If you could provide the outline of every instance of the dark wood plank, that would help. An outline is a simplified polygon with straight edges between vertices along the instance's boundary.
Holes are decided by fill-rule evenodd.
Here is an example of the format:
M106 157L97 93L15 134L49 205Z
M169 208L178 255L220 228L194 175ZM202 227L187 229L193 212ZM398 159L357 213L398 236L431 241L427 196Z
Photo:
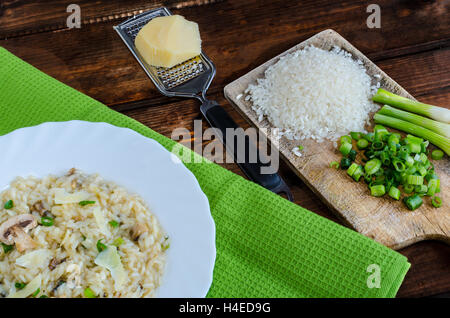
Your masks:
M398 297L423 297L446 293L450 293L450 246L441 242L433 241L421 242L399 251L408 258L412 265L398 293Z
M23 35L67 28L66 21L70 13L67 13L67 6L75 1L61 0L43 1L45 0L25 1L18 1L2 1L0 4L0 38L9 38ZM181 8L191 6L197 6L216 1L217 0L111 0L104 0L96 1L80 0L75 3L80 6L81 12L81 25L91 24L117 20L132 16L157 7L164 6L171 8Z
M450 29L440 30L444 24L440 15L423 9L421 14L413 12L411 4L409 19L416 22L429 32L429 36L421 38L410 27L410 22L397 17L398 13L392 5L385 8L383 15L386 27L381 30L368 30L365 24L365 13L362 1L345 1L340 4L331 4L325 1L306 2L263 1L259 4L249 1L228 1L195 8L186 8L174 11L199 22L202 34L204 51L213 59L217 67L217 76L211 87L212 93L221 91L224 85L260 64L318 31L328 27L333 27L366 53L375 57L385 50L395 49L397 54L401 54L401 48L405 46L409 51L413 45L441 37L445 38ZM112 28L118 21L86 25L79 29L65 30L43 33L0 41L0 45L54 77L109 105L124 109L143 105L159 104L170 101L157 92ZM448 70L449 50L447 46L440 50L424 52L417 56L400 55L397 63L391 63L381 59L378 64L390 75L408 89L414 86L421 85L420 93L441 88L448 85L449 74ZM427 67L441 68L434 79L429 77L428 71L420 75L420 82L414 78ZM372 33L390 41L374 41ZM421 19L427 14L428 23ZM398 18L405 23L399 25Z

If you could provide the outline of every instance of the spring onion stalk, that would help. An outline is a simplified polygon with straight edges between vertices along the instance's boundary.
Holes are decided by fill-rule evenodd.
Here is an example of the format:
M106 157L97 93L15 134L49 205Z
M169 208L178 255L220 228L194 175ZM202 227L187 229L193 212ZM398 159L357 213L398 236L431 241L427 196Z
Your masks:
M416 125L403 120L391 117L376 113L374 116L374 121L396 129L401 130L414 135L424 138L428 140L435 145L440 148L448 155L450 155L450 139L445 137L425 128Z
M383 104L387 104L395 107L424 116L425 116L444 123L450 123L450 110L445 108L435 106L423 103L418 102L392 93L380 88L377 92L373 97L373 101L378 102Z
M450 124L444 123L437 121L421 116L411 113L404 111L385 105L380 109L378 113L384 115L396 118L407 121L414 124L418 125L433 131L450 139Z

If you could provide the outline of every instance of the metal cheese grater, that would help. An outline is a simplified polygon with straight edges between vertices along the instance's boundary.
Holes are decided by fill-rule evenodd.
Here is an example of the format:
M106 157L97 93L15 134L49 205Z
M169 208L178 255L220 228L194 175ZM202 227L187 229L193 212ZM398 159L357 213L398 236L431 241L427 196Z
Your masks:
M236 158L242 158L237 151L237 142L232 143L235 145L232 150L227 146L226 139L226 129L229 128L235 129L239 127L220 105L213 101L208 100L205 95L215 75L216 71L214 64L204 53L171 68L156 67L147 64L137 51L134 44L135 38L142 27L148 23L151 19L158 17L171 15L171 13L167 8L163 7L157 9L142 13L131 18L114 27L117 32L154 84L162 94L171 97L185 97L198 99L202 103L200 110L212 127L216 128L222 132L222 141L233 156L236 162L247 176L253 181L276 193L285 193L289 200L293 200L291 192L281 177L277 174L261 174L261 167L267 165L268 159L262 157L255 145L246 138L245 146L246 152L245 159L252 150L258 154L258 162L252 163L246 161L242 163Z

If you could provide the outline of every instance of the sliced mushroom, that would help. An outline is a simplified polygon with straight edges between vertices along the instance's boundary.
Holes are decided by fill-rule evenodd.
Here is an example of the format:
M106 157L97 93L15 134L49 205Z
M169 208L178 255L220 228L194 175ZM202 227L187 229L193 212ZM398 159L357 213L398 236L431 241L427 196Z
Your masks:
M49 212L44 203L40 200L36 202L35 202L32 206L30 210L32 212L36 211L37 213L38 211L39 215L43 216L44 214Z
M28 249L35 248L37 245L29 235L27 234L29 230L34 229L37 225L37 221L33 215L29 214L21 214L12 217L7 220L0 225L0 241L7 245L11 245L16 244L16 247L19 252L22 252Z
M59 264L64 263L67 259L67 257L66 257L62 259L57 260L59 259L55 258L52 258L50 261L48 266L51 271L53 271Z
M130 232L130 233L132 240L137 241L142 234L148 231L145 225L138 223L136 223L132 228Z
M67 176L71 176L76 173L76 168L72 168L68 171Z

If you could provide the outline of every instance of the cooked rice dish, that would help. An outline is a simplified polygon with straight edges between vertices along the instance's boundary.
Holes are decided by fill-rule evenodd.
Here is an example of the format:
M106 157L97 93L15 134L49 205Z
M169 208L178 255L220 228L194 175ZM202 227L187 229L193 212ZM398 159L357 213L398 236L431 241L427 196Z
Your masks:
M150 212L142 198L113 183L105 181L98 174L86 175L72 168L67 174L59 177L51 175L41 179L33 177L17 178L0 195L0 241L2 246L0 254L0 295L4 297L89 297L152 297L160 284L165 264L165 250L169 247L168 239L155 216Z

